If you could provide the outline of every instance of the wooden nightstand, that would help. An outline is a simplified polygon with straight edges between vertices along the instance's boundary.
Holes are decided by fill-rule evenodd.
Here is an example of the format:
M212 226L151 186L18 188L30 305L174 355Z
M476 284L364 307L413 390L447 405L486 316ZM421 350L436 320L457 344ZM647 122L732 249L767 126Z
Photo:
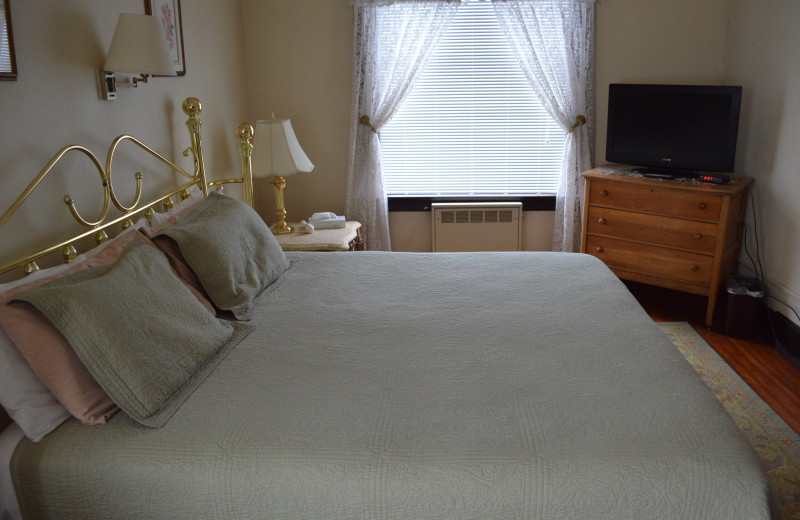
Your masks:
M296 231L289 234L275 236L284 251L365 251L365 244L360 232L361 224L355 221L347 221L345 228L316 230L312 233L308 234Z
M733 178L729 184L721 185L705 184L694 181L658 180L607 173L603 167L582 173L586 180L581 251L597 257L603 261L621 278L701 295L708 298L706 324L710 327L720 285L725 277L736 272L748 186L753 180L749 178Z

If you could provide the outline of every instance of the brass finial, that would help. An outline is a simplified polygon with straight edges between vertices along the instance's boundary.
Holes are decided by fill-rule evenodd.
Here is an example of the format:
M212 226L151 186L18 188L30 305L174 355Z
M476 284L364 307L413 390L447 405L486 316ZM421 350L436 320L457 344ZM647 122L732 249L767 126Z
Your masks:
M254 130L253 126L248 123L242 123L237 127L236 132L237 137L241 139L248 139L252 138L254 134Z
M31 261L25 265L23 269L24 275L26 276L35 272L39 270L39 267L35 261Z
M96 245L99 245L108 240L109 238L105 231L101 230L95 233L94 238Z
M185 99L182 105L182 108L185 113L190 116L196 116L201 112L202 108L199 99L192 97L190 97Z
M64 246L62 250L62 257L64 263L70 263L75 260L77 256L77 252L75 248L72 244L67 244L69 245Z

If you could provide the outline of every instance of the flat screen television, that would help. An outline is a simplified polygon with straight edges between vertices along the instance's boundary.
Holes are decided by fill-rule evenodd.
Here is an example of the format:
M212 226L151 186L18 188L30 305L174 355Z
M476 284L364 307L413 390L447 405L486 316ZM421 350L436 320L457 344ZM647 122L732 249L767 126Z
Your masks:
M695 172L733 172L741 98L741 86L646 85L642 84L611 84L609 90L606 161L648 167L650 171L690 175Z

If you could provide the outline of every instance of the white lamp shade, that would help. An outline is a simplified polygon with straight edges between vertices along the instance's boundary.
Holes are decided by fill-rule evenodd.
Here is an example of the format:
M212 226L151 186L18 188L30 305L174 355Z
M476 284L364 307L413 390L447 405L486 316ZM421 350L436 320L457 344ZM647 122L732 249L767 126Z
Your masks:
M253 140L252 168L254 177L263 177L275 175L285 177L300 172L309 172L313 170L314 166L303 151L295 135L289 119L279 120L256 121Z
M154 16L123 13L119 15L117 24L103 69L110 72L114 72L168 76L175 76L176 72L168 48L160 20Z

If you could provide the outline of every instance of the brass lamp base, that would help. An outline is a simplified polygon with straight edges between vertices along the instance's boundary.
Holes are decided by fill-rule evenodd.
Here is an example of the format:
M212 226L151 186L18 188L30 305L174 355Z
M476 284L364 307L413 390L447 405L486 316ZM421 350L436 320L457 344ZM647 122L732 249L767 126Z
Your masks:
M275 176L271 183L273 185L276 203L276 215L279 221L270 229L274 235L288 234L293 232L292 227L286 224L285 220L287 212L286 212L284 204L284 193L286 182L285 178L281 176Z
M285 221L280 221L274 225L271 229L272 233L276 235L288 234L293 232L293 228L291 226L287 225Z

